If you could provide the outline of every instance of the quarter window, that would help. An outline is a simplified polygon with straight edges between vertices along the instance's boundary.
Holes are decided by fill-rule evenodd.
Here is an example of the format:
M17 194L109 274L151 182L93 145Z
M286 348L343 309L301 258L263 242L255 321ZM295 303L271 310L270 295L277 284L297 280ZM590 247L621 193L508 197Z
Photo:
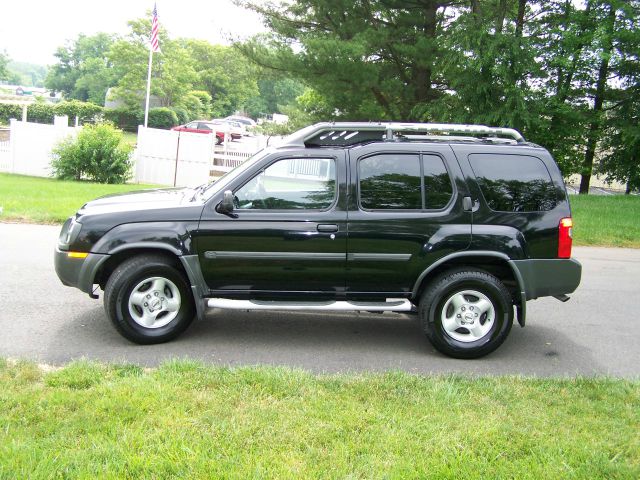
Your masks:
M236 207L240 209L280 210L285 209L306 209L321 210L329 208L334 202L336 195L336 174L335 163L333 159L300 158L279 160L261 172L235 192Z
M523 212L548 211L556 206L559 194L544 163L537 157L521 155L489 154L473 154L468 156L473 170L488 206L494 211Z

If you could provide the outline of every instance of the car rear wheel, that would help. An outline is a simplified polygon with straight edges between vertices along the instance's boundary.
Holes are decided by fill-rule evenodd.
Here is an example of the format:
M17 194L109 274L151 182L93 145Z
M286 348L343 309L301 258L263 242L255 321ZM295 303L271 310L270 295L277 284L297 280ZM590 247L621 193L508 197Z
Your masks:
M423 330L434 347L441 352L452 357L468 359L481 357L493 351L501 345L509 334L513 321L513 307L510 293L500 280L487 272L477 270L466 269L446 272L434 280L426 289L421 299L419 311Z
M111 275L105 287L104 303L106 312L119 333L135 343L144 344L162 343L174 339L188 327L195 315L194 303L190 287L183 274L170 259L161 255L140 255L123 262Z

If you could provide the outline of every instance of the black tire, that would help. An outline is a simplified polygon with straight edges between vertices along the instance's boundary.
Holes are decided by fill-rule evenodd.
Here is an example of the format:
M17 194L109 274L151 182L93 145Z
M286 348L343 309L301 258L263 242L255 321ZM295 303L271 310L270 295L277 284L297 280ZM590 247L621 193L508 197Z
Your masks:
M136 256L125 261L115 269L109 278L105 287L104 302L105 311L119 333L130 341L140 344L154 344L166 342L179 336L190 324L193 320L195 315L195 305L190 287L182 272L173 264L170 258L160 255L147 254ZM156 277L166 279L172 287L177 287L180 296L179 307L174 307L175 317L165 325L155 328L148 328L135 321L129 310L129 299L134 292L134 288L146 279Z
M446 355L456 358L465 359L479 358L492 352L502 344L510 332L513 321L513 307L511 294L500 280L487 272L471 269L459 269L445 272L428 285L422 296L419 307L419 315L424 333L435 348ZM493 308L490 322L487 313L480 313L479 319L469 318L469 322L481 322L484 316L484 323L480 328L489 330L476 340L471 329L474 323L464 324L449 333L443 324L443 312L446 306L445 317L457 317L453 297L460 295L470 302L459 308L469 310L469 305L473 306L482 297L464 293L469 291L479 293L491 302ZM469 317L478 316L469 311Z

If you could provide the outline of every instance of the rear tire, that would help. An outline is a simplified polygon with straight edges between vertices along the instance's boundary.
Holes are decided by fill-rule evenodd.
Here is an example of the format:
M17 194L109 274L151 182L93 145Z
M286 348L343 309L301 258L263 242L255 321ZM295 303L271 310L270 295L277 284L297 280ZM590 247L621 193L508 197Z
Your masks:
M104 302L105 310L111 321L120 334L131 341L140 344L153 344L162 343L176 338L190 325L195 315L195 308L192 293L185 276L167 257L161 255L147 254L130 258L117 267L109 278L105 287Z
M478 358L489 354L501 345L509 334L513 321L513 306L510 292L498 278L484 271L469 269L448 271L436 278L423 293L419 308L419 314L423 330L427 337L435 348L446 355L456 358L467 359Z

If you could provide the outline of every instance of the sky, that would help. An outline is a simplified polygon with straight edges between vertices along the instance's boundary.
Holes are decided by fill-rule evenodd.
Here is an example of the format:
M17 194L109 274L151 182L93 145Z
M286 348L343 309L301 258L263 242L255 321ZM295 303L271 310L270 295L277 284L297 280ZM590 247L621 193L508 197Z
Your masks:
M127 34L127 20L148 16L146 12L153 9L154 0L108 0L104 1L88 0L30 0L26 2L3 0L0 9L0 51L6 51L12 60L47 65L55 63L54 51L68 40L75 39L81 33L89 35L99 32ZM212 43L228 43L229 36L246 37L265 30L258 15L253 12L237 7L229 0L156 0L160 25L168 30L170 37L186 37L206 40Z

